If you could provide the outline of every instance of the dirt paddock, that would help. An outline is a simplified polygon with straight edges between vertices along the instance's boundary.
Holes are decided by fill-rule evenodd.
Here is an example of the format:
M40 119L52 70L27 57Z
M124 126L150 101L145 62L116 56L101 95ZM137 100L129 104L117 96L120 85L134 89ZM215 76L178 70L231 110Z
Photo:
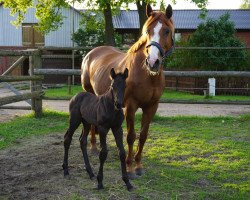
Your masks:
M70 174L70 180L63 177L62 163L63 157L63 137L64 133L55 133L44 136L37 136L26 139L18 140L15 145L6 149L0 151L0 199L35 199L72 199L72 194L77 194L81 196L85 199L101 199L94 195L93 191L96 186L96 180L91 181L84 169L82 155L79 146L78 138L80 134L78 131L74 136L71 146L69 160ZM239 106L231 105L195 105L173 104L160 104L157 113L164 116L185 115L211 116L230 115L238 115L250 113L250 105ZM121 199L111 195L113 194L106 190L112 190L112 185L119 185L119 190L126 190L122 181L119 166L116 171L105 168L104 183L108 189L105 189L110 195L109 199ZM13 119L17 115L22 115L31 111L2 110L0 112L0 122ZM68 101L44 101L44 107L64 111L68 110ZM96 156L90 155L90 159L96 175L99 162ZM111 163L119 158L113 153L107 158L107 163ZM141 199L132 192L130 196L133 199Z

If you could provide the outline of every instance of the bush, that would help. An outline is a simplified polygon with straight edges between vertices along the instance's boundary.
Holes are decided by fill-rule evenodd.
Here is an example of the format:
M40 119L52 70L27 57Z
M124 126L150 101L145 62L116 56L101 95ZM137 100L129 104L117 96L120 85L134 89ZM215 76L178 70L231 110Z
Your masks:
M205 22L200 24L197 29L186 41L182 41L180 45L186 47L184 46L195 47L228 47L230 49L202 49L176 50L175 54L171 58L166 61L167 62L166 66L173 68L192 68L204 70L249 70L250 65L247 65L247 51L244 47L244 45L235 35L235 28L233 23L229 19L229 14L225 14L217 20L209 19ZM235 49L229 47L243 47L241 49Z

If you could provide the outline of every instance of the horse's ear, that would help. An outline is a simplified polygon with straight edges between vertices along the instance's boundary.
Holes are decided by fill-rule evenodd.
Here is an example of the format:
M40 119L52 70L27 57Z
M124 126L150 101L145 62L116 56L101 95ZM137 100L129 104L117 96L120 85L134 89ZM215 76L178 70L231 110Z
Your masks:
M151 16L153 11L151 6L149 5L151 4L147 4L146 9L146 16L149 17Z
M172 12L172 7L173 6L169 5L168 6L166 9L166 13L165 13L168 19L170 19L172 16L173 10Z
M124 71L123 75L125 79L128 77L128 71L127 67Z
M116 76L116 74L114 68L112 68L110 72L110 75L113 80Z

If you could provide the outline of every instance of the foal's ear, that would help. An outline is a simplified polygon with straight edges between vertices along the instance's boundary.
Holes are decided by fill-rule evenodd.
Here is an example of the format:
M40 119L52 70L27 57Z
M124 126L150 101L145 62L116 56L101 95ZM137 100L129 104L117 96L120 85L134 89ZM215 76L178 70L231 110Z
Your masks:
M127 67L124 71L123 75L125 79L128 77L128 71Z
M151 4L147 4L146 7L146 16L149 17L151 16L153 11L151 6L149 5Z
M172 16L173 11L172 10L172 6L169 4L167 8L166 7L166 11L165 15L166 15L169 20Z
M112 68L110 72L110 76L112 77L113 80L116 76L116 74L114 68Z

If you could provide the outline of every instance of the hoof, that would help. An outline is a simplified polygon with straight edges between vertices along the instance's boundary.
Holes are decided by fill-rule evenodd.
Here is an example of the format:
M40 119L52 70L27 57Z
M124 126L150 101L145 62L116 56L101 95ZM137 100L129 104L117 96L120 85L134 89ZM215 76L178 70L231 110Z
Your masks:
M68 177L69 175L69 174L68 170L64 170L64 177Z
M93 180L95 179L95 175L94 174L90 176L90 179Z
M128 186L127 184L127 189L129 192L133 191L133 187L130 183Z
M98 185L97 189L100 190L104 189L103 185L101 184L102 185Z
M127 175L130 180L133 180L138 178L138 176L133 172L127 172Z
M135 174L139 176L143 176L141 175L145 174L145 169L141 168L136 168L135 170Z

